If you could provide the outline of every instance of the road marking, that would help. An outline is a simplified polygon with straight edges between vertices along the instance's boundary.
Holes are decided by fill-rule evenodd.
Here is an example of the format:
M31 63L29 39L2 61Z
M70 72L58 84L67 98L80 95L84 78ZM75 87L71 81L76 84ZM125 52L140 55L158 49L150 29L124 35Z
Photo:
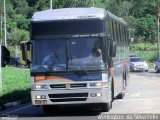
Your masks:
M160 98L146 98L140 99L136 98L138 99L128 99L124 100L126 99L118 100L116 101L140 101L153 100L160 100Z
M144 76L134 75L134 76L132 76L132 79L133 77L136 78L139 77L139 79L145 80L144 81L147 81L153 84L160 84L159 80L157 80L157 77L153 77L153 76L146 76L146 77L149 77L153 79L149 79L149 78L144 78ZM154 79L154 80L153 80ZM149 83L148 84L149 84Z
M7 112L6 113L6 114L16 112L30 107L33 106L32 104L18 109L17 109Z
M140 93L136 93L136 94L129 95L132 97L137 97L141 94Z
M129 93L126 93L125 96L129 95Z

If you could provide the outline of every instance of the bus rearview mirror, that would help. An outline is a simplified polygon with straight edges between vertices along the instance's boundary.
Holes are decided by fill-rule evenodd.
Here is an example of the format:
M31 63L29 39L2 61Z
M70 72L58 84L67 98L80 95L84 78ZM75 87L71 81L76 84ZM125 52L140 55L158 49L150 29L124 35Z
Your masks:
M116 42L112 42L111 40L110 45L110 55L108 56L112 57L116 57L116 52L117 46Z
M21 61L21 64L26 64L24 65L30 67L31 59L31 54L30 56L31 52L31 42L26 41L21 43L20 44L20 49L21 53L20 57Z

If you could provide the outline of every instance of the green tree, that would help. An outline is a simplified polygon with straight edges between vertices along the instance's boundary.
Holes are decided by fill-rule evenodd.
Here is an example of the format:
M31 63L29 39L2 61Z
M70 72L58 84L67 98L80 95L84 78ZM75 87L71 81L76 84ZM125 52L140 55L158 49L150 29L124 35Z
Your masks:
M13 28L9 34L8 32L8 43L12 46L18 45L21 41L28 41L29 39L29 32L27 31L15 28L14 29Z
M149 42L154 42L156 39L156 18L157 12L159 9L160 4L160 0L53 0L53 9L57 8L76 7L89 7L93 5L94 2L95 6L101 7L105 7L105 8L118 16L122 17L128 22L129 28L131 28L133 32L132 32L131 36L135 38L135 42L143 42L141 41ZM9 44L13 45L16 44L22 40L25 40L29 39L29 33L30 19L34 12L44 10L50 9L50 1L48 0L23 0L19 1L15 0L6 0L7 22L7 33L8 37L7 37ZM3 1L0 1L0 15L3 15ZM15 34L14 36L13 38L13 34Z
M156 38L156 26L157 28L156 23L156 16L148 14L144 17L140 18L137 22L136 31L135 29L135 34L137 37L144 36L144 41L147 42L151 42L151 43L155 42Z
M30 20L26 18L26 17L21 14L16 14L18 15L14 16L13 21L16 22L17 26L15 26L19 29L25 30L29 30L29 24Z
M132 5L131 1L129 0L109 0L105 1L107 0L102 0L102 4L103 3L107 6L105 8L114 14L120 17L123 17L129 15L129 11Z
M53 0L53 9L60 8L77 7L89 7L91 4L91 0ZM50 8L50 1L49 0L45 1L47 0L39 0L36 5L36 7L38 11L45 10Z

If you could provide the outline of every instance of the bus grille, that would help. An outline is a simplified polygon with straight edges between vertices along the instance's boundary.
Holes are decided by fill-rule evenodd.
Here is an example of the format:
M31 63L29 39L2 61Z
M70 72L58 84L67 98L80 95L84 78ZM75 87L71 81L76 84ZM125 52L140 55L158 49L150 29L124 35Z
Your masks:
M50 88L66 88L66 85L64 84L53 84L55 85L50 85Z
M87 86L87 84L85 83L73 83L69 84L69 87L70 88L86 88ZM54 89L59 88L69 88L67 86L68 84L53 84L49 86L51 87L50 88Z
M63 94L50 94L48 95L50 99L51 102L62 102L77 101L86 101L88 96L88 93L67 93Z

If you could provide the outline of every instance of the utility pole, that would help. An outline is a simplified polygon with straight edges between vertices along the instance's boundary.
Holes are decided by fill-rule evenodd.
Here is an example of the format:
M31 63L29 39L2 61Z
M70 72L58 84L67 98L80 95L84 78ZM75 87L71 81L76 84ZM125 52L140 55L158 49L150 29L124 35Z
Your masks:
M158 5L157 8L157 32L158 30L157 35L157 59L159 59L160 57L160 9Z
M4 31L5 37L4 35L5 41L5 47L7 47L7 36L6 33L7 35L6 31L7 33L6 28L6 1L4 0Z
M50 8L52 11L52 0L50 0Z
M3 40L2 35L2 23L3 17L1 15L0 20L0 25L1 29L0 27L1 34L0 32L0 41L1 39L0 43L2 46L2 38Z
M159 44L160 46L159 35L159 16L157 16L157 23L158 27L157 25L158 29L157 32L158 30L157 35L157 59L159 59L160 55L160 50L159 52L160 47Z
M96 6L94 4L94 0L92 2L92 7Z

